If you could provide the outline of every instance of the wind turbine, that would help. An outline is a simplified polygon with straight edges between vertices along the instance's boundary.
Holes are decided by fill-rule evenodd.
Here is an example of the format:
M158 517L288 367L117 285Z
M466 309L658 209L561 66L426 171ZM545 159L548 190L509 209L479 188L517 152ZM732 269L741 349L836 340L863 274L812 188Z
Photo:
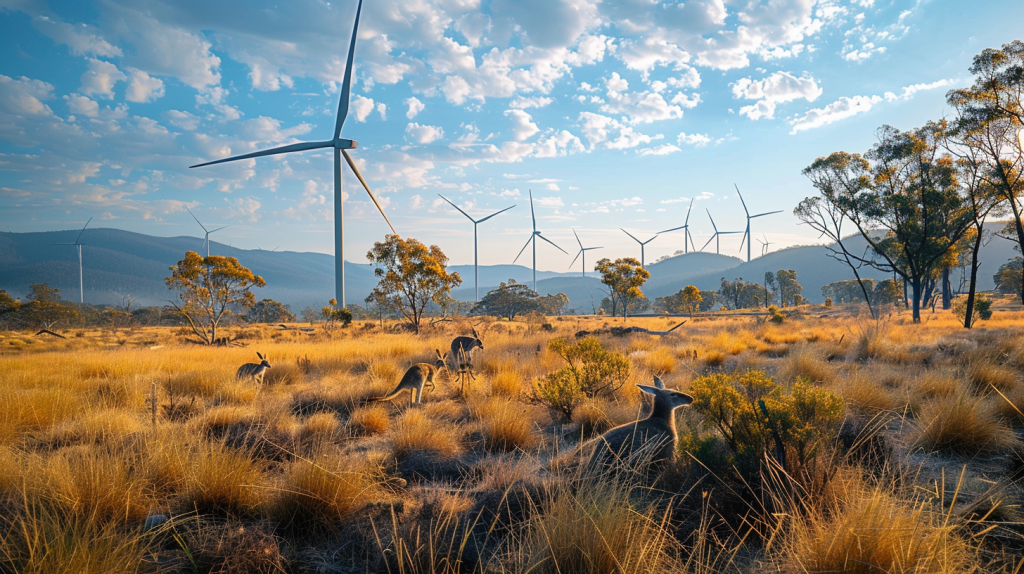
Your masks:
M230 226L230 225L223 226L213 230L207 230L205 227L191 211L186 206L186 209L190 214L203 229L205 233L204 245L206 246L207 256L208 258L210 255L210 243L209 238L210 234L223 229Z
M190 167L198 167L239 160L286 153L326 148L332 148L334 153L334 198L336 299L341 302L341 306L345 307L343 229L342 178L342 156L356 176L390 227L393 233L397 234L374 195L349 154L346 150L358 148L358 141L341 138L341 131L348 113L354 53L359 19L363 0L359 0L345 68L333 139L322 141L296 143L195 165Z
M759 239L755 238L758 242L762 244L762 252L761 256L762 256L766 255L768 251L768 246L771 244L767 241L767 237L764 233L763 236L765 240L763 242Z
M747 246L747 261L751 261L751 243L750 230L751 226L750 221L751 219L768 215L780 213L783 211L780 210L753 215L750 215L737 185L735 183L734 185L743 205L747 220L746 227L744 234L744 240ZM742 251L743 246L743 242L741 242L740 250Z
M658 234L666 233L683 229L685 230L684 237L684 254L688 252L688 247L690 243L695 244L689 229L688 222L694 199L692 197L685 221L683 226L678 227L658 232Z
M532 189L529 192L533 230L530 238L513 261L515 263L526 247L533 243L533 275L534 291L537 291L536 266L536 240L538 237L552 245L567 255L568 253L548 239L542 236L541 232L537 230L532 198Z
M645 267L644 249L646 244L652 241L657 238L657 234L651 238L646 241L641 242L641 241L624 229L620 228L626 234L640 244L641 250L641 267Z
M499 211L478 220L474 219L447 198L440 194L438 194L441 198L473 222L474 226L474 268L475 290L475 300L479 301L478 255L477 234L477 224L485 221L499 214L512 209L515 205Z
M577 241L580 246L580 250L576 256L570 264L570 269L575 260L582 256L581 264L582 264L583 277L586 277L585 252L589 250L594 250L604 248L602 247L594 247L584 248L579 238L574 229L573 230L574 236L576 237Z
M709 211L706 209L710 220L714 229L714 233L708 241L703 247L702 245L701 252L712 240L716 240L716 254L720 254L720 235L729 234L736 234L742 232L736 231L719 231L712 218Z
M82 247L83 245L80 241L82 234L91 221L91 216L83 227L76 239L74 243L61 243L49 244L52 245L72 245L76 246L78 255L79 264L80 286L80 304L84 304L84 282L83 275L82 252Z

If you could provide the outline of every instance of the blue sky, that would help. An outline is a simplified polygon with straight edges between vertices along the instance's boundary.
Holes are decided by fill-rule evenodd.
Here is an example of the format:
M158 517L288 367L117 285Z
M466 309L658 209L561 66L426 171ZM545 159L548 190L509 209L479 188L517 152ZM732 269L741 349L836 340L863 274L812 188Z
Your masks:
M732 186L738 184L753 212L784 209L785 213L755 220L754 234L765 233L773 248L815 241L790 213L799 200L814 192L799 171L817 157L838 150L865 151L880 124L911 128L949 113L943 97L949 89L971 83L968 67L976 52L1017 39L1024 8L1020 1L890 0L688 0L366 0L357 45L352 107L343 135L361 143L353 154L399 233L441 246L456 264L472 262L472 225L437 197L442 192L476 217L514 204L518 207L481 225L481 264L510 263L529 235L528 188L534 192L539 229L573 255L573 227L587 245L605 246L587 257L639 257L639 248L619 227L645 239L660 230L681 225L690 198L696 198L690 224L699 244L710 237L709 209L720 229L743 229L742 209ZM211 226L232 224L213 237L237 247L333 252L330 151L311 152L190 170L188 165L295 141L331 138L355 0L270 2L167 0L34 1L0 0L0 228L18 232L69 229L95 216L93 224L165 236L201 234L185 207ZM346 259L356 262L388 229L346 167ZM682 233L661 236L646 247L648 262L682 248ZM541 243L538 268L563 271L572 259ZM738 254L740 235L722 238L722 252Z

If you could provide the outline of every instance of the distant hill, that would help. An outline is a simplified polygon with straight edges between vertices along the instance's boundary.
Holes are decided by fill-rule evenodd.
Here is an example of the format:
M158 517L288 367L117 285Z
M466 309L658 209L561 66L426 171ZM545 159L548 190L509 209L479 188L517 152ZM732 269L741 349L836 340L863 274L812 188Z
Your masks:
M84 236L83 261L86 302L108 305L119 301L117 293L131 293L141 305L162 304L170 295L164 283L169 267L179 261L187 250L200 250L203 239L192 237L157 237L119 230L101 228L88 230ZM717 290L722 277L761 281L765 271L796 270L806 298L814 302L822 301L820 287L829 282L854 278L846 265L829 257L824 246L801 246L776 251L747 263L733 256L697 252L671 257L648 266L651 276L643 291L651 298L665 296L691 284L707 290ZM31 283L44 282L61 289L64 297L73 301L78 295L78 267L76 250L71 246L49 244L74 242L78 230L24 233L0 232L0 288L16 296L25 296ZM294 312L307 307L319 308L334 295L333 256L306 252L247 250L212 242L211 253L235 257L266 279L268 287L257 290L257 298L271 298L288 304ZM570 307L589 314L605 295L598 277L591 271L585 279L577 271L561 273L538 270L538 291L542 294L565 292L570 298ZM1011 241L995 237L982 250L979 287L984 290L993 288L992 276L1001 264L1015 255ZM523 284L532 281L532 270L522 265L481 265L480 270L481 295L512 277ZM361 303L376 284L370 265L346 262L347 293L349 302ZM455 265L450 268L460 273L464 283L452 293L459 300L474 300L473 265ZM864 276L884 280L888 275L865 270ZM1003 224L992 224L994 230Z

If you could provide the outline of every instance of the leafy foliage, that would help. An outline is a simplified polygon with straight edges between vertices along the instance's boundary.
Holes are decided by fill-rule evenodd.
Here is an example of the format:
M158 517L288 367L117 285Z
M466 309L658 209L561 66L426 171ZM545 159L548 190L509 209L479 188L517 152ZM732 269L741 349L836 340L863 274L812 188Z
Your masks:
M822 286L821 291L823 296L827 298L831 298L833 302L846 303L864 302L864 292L861 288L860 282L856 280L845 280L843 281L836 281ZM873 279L862 279L863 283L869 294L874 290L875 284Z
M641 263L634 258L622 258L612 261L606 257L597 262L595 270L602 274L602 283L608 286L613 306L622 311L623 319L627 316L629 302L644 298L644 295L640 288L650 278L650 273L642 267Z
M518 315L531 312L541 307L537 293L525 284L519 283L510 278L507 283L501 282L499 287L489 292L472 308L471 313L493 315L506 318L511 321Z
M830 445L837 435L844 410L843 402L837 395L801 380L796 381L789 395L763 371L749 371L738 376L734 374L717 374L696 378L690 386L690 393L694 398L693 409L702 415L705 424L717 430L724 439L733 456L733 464L748 472L756 472L763 457L771 453L792 475L804 469L821 449Z
M1024 281L1024 260L1019 256L1015 256L1000 266L997 272L993 277L997 291L1001 293L1020 293L1022 288L1022 281Z
M185 318L192 332L202 341L213 345L217 339L217 330L223 318L232 313L231 306L250 308L256 303L251 287L265 287L265 280L242 265L233 257L214 256L204 257L193 251L188 251L183 259L170 268L172 275L164 280L170 290L177 290L178 302L170 301L175 310Z
M293 322L296 317L288 310L286 305L271 299L264 299L254 304L249 310L248 317L251 321L259 323L270 323Z
M367 259L375 266L374 273L379 280L378 284L371 293L371 297L380 305L402 315L418 332L425 309L431 301L438 303L443 295L450 295L451 289L461 284L462 280L457 272L447 273L448 258L436 244L428 247L413 238L403 239L397 235L388 235L384 242L375 242L373 247L367 254Z
M50 288L47 283L31 284L27 302L18 306L18 315L21 322L41 328L49 328L58 322L75 320L79 315L78 310L73 306L64 304L60 296L60 289Z
M558 338L551 341L547 348L562 358L568 365L534 382L535 397L569 421L575 408L586 398L592 398L599 395L612 393L624 384L630 373L630 364L627 358L620 353L607 351L596 338L589 337L575 343L566 338Z
M776 274L776 279L778 286L780 302L784 308L787 304L798 305L802 299L802 293L803 287L797 282L797 272L794 270L779 270Z
M347 327L351 322L353 318L352 312L347 308L337 308L337 300L333 298L328 301L329 304L321 309L321 315L324 320L324 329L329 333L333 331L339 324L343 327Z

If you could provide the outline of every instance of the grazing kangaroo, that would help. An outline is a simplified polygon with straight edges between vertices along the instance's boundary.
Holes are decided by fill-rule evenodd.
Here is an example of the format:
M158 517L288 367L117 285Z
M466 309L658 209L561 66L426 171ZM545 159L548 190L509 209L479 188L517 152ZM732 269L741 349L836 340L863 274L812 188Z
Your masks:
M421 403L424 387L428 386L432 392L435 388L435 379L439 370L446 367L447 355L442 355L439 350L435 350L436 359L434 363L418 363L408 369L396 388L389 394L379 397L371 397L368 401L390 401L406 390L410 390L410 406Z
M465 383L467 376L471 381L476 379L472 362L472 351L477 348L483 350L484 346L475 329L476 328L472 328L473 337L460 336L455 338L451 344L451 351L450 356L455 362L458 374L458 380L460 383L460 392Z
M676 408L691 405L693 398L685 393L665 388L664 384L659 377L654 376L654 386L636 385L644 392L655 396L651 414L645 419L615 427L596 439L596 447L587 467L588 471L599 470L612 466L619 462L626 462L626 466L633 466L642 461L654 466L674 459L677 440L677 436L673 414Z
M265 370L272 368L265 355L257 352L257 355L261 361L260 363L247 363L240 366L236 372L236 379L252 378L261 383L263 382Z

